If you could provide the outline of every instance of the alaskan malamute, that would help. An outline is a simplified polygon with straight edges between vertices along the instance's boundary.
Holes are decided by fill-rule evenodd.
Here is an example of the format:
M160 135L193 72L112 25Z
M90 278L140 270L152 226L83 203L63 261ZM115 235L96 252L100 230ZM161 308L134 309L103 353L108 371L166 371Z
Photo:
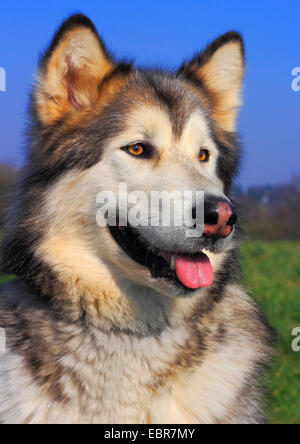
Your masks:
M6 348L0 355L0 422L8 423L257 423L262 421L261 372L270 354L269 345L270 331L255 303L240 287L238 254L239 232L236 210L231 197L231 185L238 166L239 150L235 133L235 124L244 70L244 50L241 36L234 31L223 35L173 73L140 69L129 63L116 61L106 49L93 24L83 15L75 15L63 23L41 61L38 76L32 93L31 116L27 162L4 235L3 264L5 272L16 275L16 280L1 287L0 326L5 334ZM99 192L117 193L121 184L125 184L129 193L139 190L149 197L152 192L204 192L204 215L201 236L188 236L185 225L153 223L149 214L147 226L122 225L117 212L116 222L103 226L97 222ZM196 212L192 198L187 211Z

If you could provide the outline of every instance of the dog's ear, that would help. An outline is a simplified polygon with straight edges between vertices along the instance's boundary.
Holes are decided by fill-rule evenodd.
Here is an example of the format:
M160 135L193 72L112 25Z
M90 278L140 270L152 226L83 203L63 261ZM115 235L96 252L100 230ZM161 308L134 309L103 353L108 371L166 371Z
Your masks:
M223 129L230 132L235 130L236 117L238 108L241 104L240 95L241 86L244 73L244 49L242 37L237 32L230 32L223 35L209 45L203 52L198 55L190 62L185 64L180 68L179 73L184 75L206 91L211 99L211 105L213 117Z
M81 110L92 106L97 100L99 96L99 86L106 75L110 73L114 67L114 63L108 54L93 24L84 15L74 15L64 22L56 34L48 50L41 60L40 68L36 86L34 92L34 104L39 119L43 125L48 126L61 119L69 112Z

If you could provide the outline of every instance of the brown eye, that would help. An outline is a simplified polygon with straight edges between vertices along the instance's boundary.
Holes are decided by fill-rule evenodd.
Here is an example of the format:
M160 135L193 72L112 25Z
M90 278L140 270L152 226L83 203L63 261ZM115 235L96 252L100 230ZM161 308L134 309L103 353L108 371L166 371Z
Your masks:
M144 148L142 144L136 144L129 146L127 149L127 151L131 154L135 156L142 156L140 155L144 154Z
M209 151L205 149L201 149L199 155L199 160L202 162L208 162L210 156Z

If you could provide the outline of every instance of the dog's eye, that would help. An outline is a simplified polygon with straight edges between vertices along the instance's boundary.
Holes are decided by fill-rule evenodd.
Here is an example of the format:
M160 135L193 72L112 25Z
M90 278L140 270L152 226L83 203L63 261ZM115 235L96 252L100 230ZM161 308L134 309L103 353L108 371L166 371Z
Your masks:
M152 145L148 144L149 143L136 142L126 146L122 146L121 150L126 152L126 153L132 155L130 156L139 157L145 159L150 159L154 157L155 155L155 150Z
M140 156L144 154L145 150L145 148L143 144L137 143L139 144L134 144L127 147L127 151L132 155L136 156Z
M208 162L209 160L210 154L208 150L206 149L201 149L199 155L199 160L202 162Z

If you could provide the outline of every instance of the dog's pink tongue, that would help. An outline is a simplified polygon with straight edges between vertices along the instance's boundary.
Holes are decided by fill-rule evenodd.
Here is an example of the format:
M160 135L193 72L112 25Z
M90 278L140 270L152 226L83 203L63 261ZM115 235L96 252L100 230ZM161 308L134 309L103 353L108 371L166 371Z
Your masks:
M211 285L214 278L214 274L212 266L208 257L203 253L200 258L194 259L177 256L175 256L175 265L176 273L178 278L182 283L184 285L189 288L194 289L206 287Z

